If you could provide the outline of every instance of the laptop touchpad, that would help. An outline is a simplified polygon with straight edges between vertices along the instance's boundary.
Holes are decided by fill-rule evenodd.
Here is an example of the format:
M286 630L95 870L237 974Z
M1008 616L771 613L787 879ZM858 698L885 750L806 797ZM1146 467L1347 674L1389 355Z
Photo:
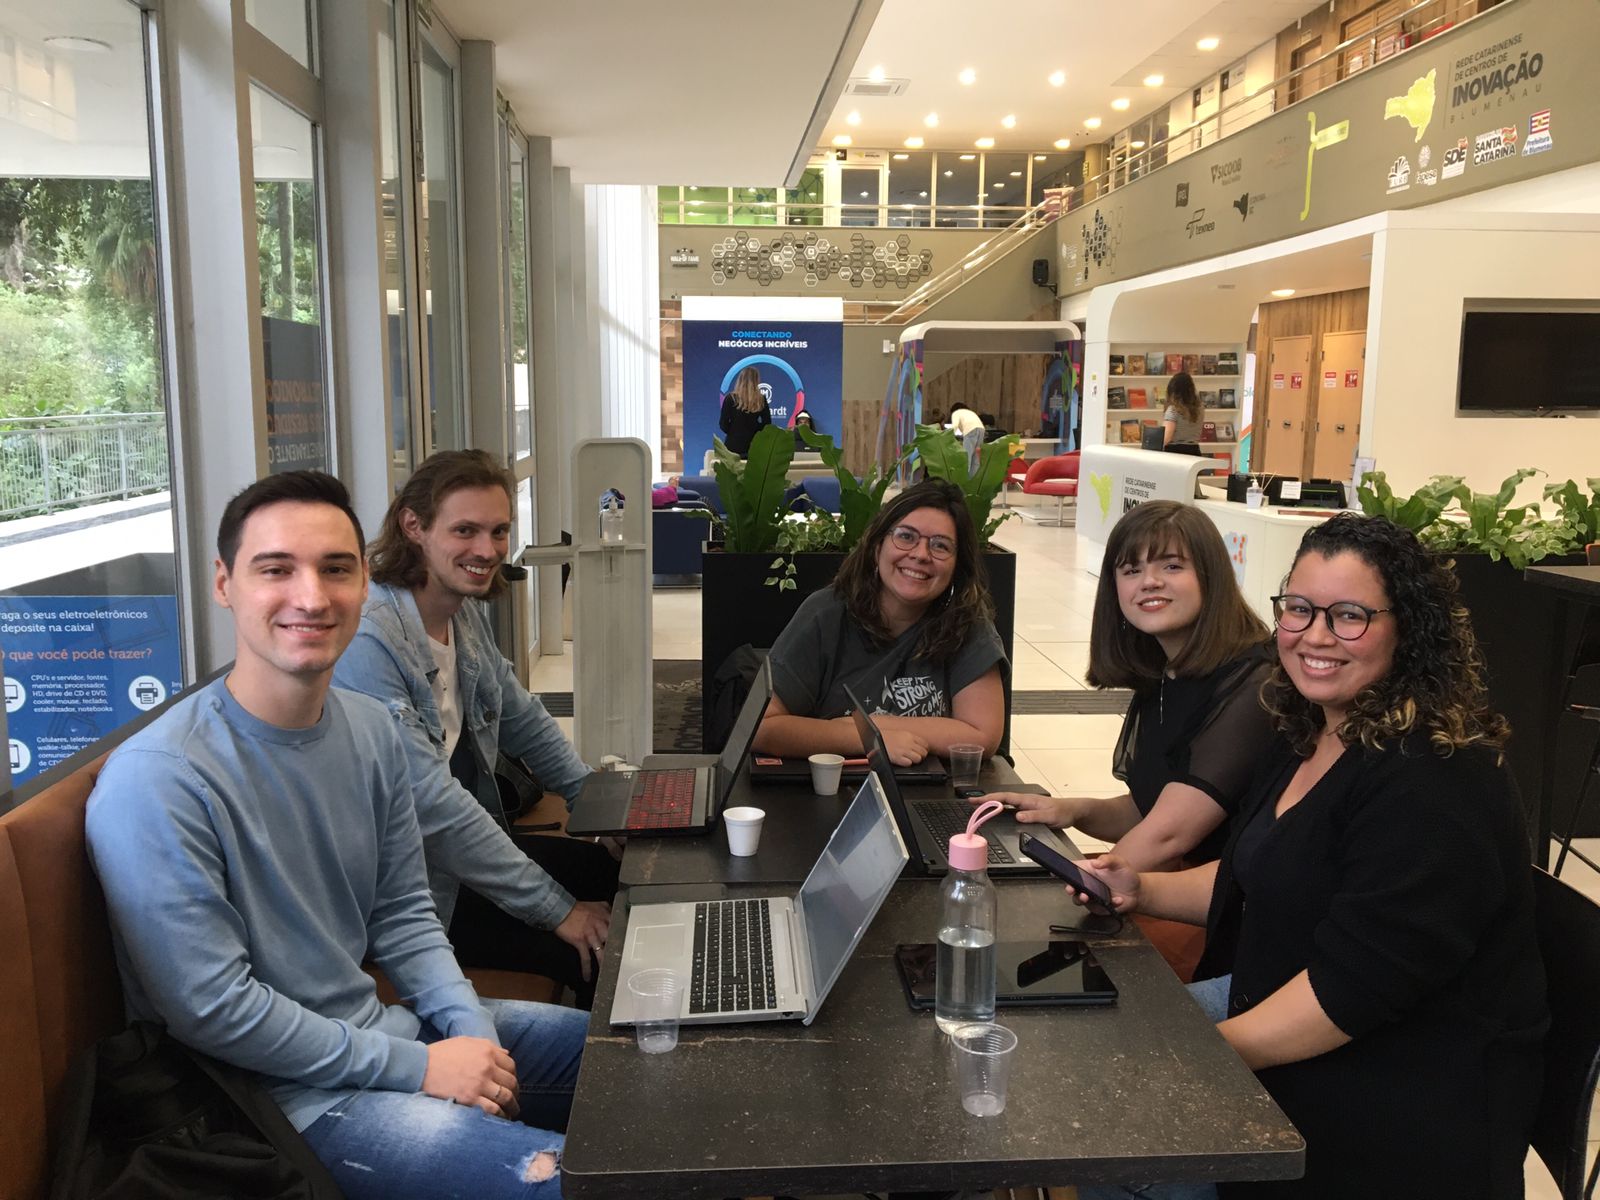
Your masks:
M628 930L628 940L631 959L636 961L669 959L681 955L686 944L687 926L680 922L648 925L636 925Z

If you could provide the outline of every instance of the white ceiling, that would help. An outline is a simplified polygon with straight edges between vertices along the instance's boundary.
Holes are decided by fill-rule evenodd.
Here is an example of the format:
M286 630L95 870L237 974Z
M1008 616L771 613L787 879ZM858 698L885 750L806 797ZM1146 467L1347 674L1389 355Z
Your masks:
M994 137L996 150L1044 150L1060 137L1072 138L1075 147L1104 138L1206 78L1228 67L1319 4L1309 0L1119 0L1097 3L1065 3L1061 0L1016 0L986 5L964 0L886 0L850 76L860 78L879 66L887 77L910 79L905 93L895 97L842 96L825 127L822 142L846 133L857 147L899 147L907 136L923 136L928 148L971 148L978 137ZM1221 39L1218 49L1201 53L1195 43L1208 35ZM1151 73L1165 76L1165 86L1150 89L1141 82ZM1104 122L1096 134L1084 128L1083 120L1096 115ZM1064 86L1053 87L1047 79L1057 69L1067 72ZM961 70L971 67L977 79L970 87L958 81ZM1110 102L1119 95L1132 101L1127 111L1112 110ZM923 118L932 111L940 115L938 128L926 128ZM1008 113L1018 118L1013 130L1000 125ZM845 123L851 110L861 115L858 126Z
M526 132L551 136L555 163L571 168L575 182L777 186L809 152L878 9L878 0L809 0L802 6L710 0L665 5L651 0L605 0L588 4L551 0L436 0L436 9L459 37L496 42L496 79Z

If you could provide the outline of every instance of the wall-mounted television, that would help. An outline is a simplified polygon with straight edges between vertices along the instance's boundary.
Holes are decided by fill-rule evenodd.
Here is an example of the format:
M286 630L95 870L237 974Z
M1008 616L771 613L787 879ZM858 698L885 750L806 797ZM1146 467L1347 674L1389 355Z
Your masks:
M1457 411L1464 413L1524 415L1558 411L1600 411L1600 304L1592 311L1558 310L1548 311L1469 309L1463 313Z

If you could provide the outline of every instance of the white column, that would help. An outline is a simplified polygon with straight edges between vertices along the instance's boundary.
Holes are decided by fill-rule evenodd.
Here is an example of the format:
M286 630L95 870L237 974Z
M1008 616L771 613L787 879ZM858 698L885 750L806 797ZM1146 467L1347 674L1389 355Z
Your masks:
M586 194L595 234L592 296L596 318L596 359L599 371L600 436L638 438L651 447L652 471L660 471L660 384L658 232L650 189L642 186L590 185Z

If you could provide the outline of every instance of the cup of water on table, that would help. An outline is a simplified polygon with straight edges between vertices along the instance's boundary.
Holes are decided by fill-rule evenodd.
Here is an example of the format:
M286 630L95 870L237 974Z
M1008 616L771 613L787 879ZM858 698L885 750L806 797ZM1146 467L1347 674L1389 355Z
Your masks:
M975 1023L959 1027L949 1036L957 1061L957 1079L963 1107L969 1114L982 1117L993 1116L1003 1113L1006 1103L1009 1067L1018 1040L1016 1034L1006 1027L992 1023Z
M679 973L670 969L659 968L640 971L629 977L627 984L635 1005L637 1044L644 1053L657 1054L673 1050L677 1046L684 983Z

